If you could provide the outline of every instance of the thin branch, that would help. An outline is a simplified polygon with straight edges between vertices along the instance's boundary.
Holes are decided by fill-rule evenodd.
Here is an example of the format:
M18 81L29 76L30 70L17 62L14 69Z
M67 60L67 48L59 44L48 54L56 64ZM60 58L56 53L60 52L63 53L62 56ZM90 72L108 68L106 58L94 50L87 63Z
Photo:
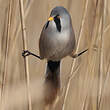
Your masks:
M104 33L108 31L110 29L110 25L109 23L105 29L104 28Z
M82 109L82 110L86 110L86 106L87 96L88 96L87 94L83 102Z
M24 50L27 50L27 45L26 36L26 32L25 28L26 30L24 18L24 13L23 0L19 0L20 7L20 11L21 23L22 33L23 47ZM29 71L29 67L28 63L29 65L28 61L28 57L26 57L25 59L24 57L25 70L27 85L27 92L29 105L27 106L29 106L29 110L32 110L32 104L31 100L30 87L30 82Z
M104 42L103 34L104 36L104 26L105 22L106 18L105 20L106 14L106 10L107 4L106 0L104 1L103 0L103 5L102 9L103 7L102 12L103 12L102 15L102 21L101 19L102 24L101 28L102 28L100 33L101 35L100 34L101 38L101 42L100 53L100 77L99 82L100 80L99 85L99 92L98 96L99 94L98 98L99 97L98 102L99 110L101 105L100 106L101 102L103 89L102 84L103 75L102 77L103 71L103 67L104 61L103 63L104 58L103 60L104 56L103 50L104 44L103 40Z

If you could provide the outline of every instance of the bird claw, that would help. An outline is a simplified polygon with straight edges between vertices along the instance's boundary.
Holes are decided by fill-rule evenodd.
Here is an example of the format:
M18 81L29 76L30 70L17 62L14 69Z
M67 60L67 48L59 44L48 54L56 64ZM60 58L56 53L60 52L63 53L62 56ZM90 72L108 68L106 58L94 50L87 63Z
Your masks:
M22 55L24 57L31 55L29 54L31 53L27 50L23 50Z

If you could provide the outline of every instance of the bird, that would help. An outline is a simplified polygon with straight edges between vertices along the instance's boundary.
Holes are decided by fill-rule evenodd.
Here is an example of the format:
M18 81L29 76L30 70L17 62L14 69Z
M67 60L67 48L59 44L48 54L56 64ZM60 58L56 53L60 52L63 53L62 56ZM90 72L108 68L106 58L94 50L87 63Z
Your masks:
M63 7L56 7L51 11L50 16L47 22L44 26L42 31L41 34L40 38L39 43L40 54L41 58L45 58L49 60L56 61L58 61L66 56L71 55L71 53L72 53L74 49L75 51L76 44L74 31L72 25L71 17L67 10Z
M66 8L65 8L62 6L55 6L57 7L53 8L47 21L43 27L43 28L40 35L39 44L39 48L40 56L37 55L27 50L24 50L22 54L25 57L31 55L32 55L42 60L42 59L46 59L47 61L46 69L45 82L45 104L47 105L51 104L55 101L56 97L59 92L60 88L60 68L61 61L64 57L69 56L75 58L86 52L88 49L85 50L78 54L75 54L76 48L76 43L74 30L72 24L72 20L70 15Z

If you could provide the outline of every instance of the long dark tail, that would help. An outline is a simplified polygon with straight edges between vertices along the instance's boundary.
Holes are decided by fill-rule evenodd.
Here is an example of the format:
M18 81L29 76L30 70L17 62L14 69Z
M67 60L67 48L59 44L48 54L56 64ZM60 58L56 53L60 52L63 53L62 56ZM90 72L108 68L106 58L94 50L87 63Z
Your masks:
M46 73L46 77L45 81L51 84L55 87L59 87L60 85L60 61L50 61L50 59L47 63Z
M50 61L50 59L47 63L46 74L45 83L46 87L45 92L45 100L46 104L50 104L53 103L53 102L55 99L57 95L60 88L60 61Z

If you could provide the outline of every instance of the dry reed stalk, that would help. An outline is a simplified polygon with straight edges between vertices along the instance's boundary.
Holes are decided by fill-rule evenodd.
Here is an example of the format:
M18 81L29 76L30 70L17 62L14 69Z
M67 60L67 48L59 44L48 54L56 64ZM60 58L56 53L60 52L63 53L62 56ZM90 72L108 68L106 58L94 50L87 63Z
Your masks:
M8 60L9 47L9 43L10 31L11 20L12 6L12 0L10 0L9 5L8 14L8 18L7 31L7 35L6 44L5 57L4 56L5 59L4 64L4 68L3 77L1 91L1 104L0 108L2 108L0 110L3 110L4 109L3 102L3 97L5 89L6 81L7 72L7 68L8 64L7 66Z
M103 17L103 24L105 24L106 20L107 11L106 13L107 9L107 0L105 0L104 3L104 4ZM103 33L104 33L110 28L110 24L107 25L107 26L103 28Z
M20 24L16 27L19 27L15 30L17 30L14 35L15 36L17 37L13 37L15 38L13 40L13 45L11 50L9 51L14 51L14 49L13 49L16 42L16 39L18 38L20 30ZM32 5L33 1L33 0L29 3L27 4L30 4L26 7L25 11L26 10L25 12L24 19L26 18ZM16 25L17 25L17 24L16 23Z
M99 84L99 92L98 96L99 108L100 110L100 105L102 98L103 87L104 88L102 85L103 83L103 77L104 67L103 69L104 65L102 64L104 64L103 60L104 61L103 57L104 59L104 54L103 50L104 44L103 45L104 37L103 39L104 29L105 20L106 12L106 4L107 6L106 1L103 1L103 6L101 7L102 9L101 13L102 11L101 20L101 24L99 28L101 28L99 33L101 37L100 46L100 71L99 75L100 73Z
M103 43L102 38L102 31L103 25L102 21L103 23L102 17L101 15L99 26L98 35L100 39L99 44L99 67L100 69L98 75L98 90L97 101L100 106L101 95L102 93L102 85L103 77L102 79L103 67L103 54L102 47L103 49L102 45L102 41ZM100 33L101 33L101 34L100 35Z
M20 11L21 23L22 33L23 47L24 50L27 50L27 42L26 39L27 41L26 36L26 30L24 18L24 13L23 0L19 0L20 7ZM25 57L24 60L25 70L27 85L27 89L28 101L29 105L27 106L29 106L29 110L32 110L32 104L31 100L30 87L30 82L29 69L28 57Z
M100 103L99 110L101 109L102 104L101 104L104 98L104 95L103 94L105 93L107 85L108 85L108 83L110 76L110 59L109 61L109 65L108 63L107 68L106 75L107 73L106 78L104 82L104 84L102 90L101 98Z
M104 33L108 31L110 28L110 24L104 29Z
M67 83L67 87L65 91L67 91L65 93L64 100L62 108L62 110L65 110L66 102L66 101L68 94L71 81L74 77L76 74L73 74L73 71L76 60L74 61L73 61L70 73L69 78ZM80 25L79 37L77 45L76 53L77 53L79 46L81 37L83 30L83 28L84 24L87 11L88 4L88 0L86 0L84 12L82 20L81 27Z

